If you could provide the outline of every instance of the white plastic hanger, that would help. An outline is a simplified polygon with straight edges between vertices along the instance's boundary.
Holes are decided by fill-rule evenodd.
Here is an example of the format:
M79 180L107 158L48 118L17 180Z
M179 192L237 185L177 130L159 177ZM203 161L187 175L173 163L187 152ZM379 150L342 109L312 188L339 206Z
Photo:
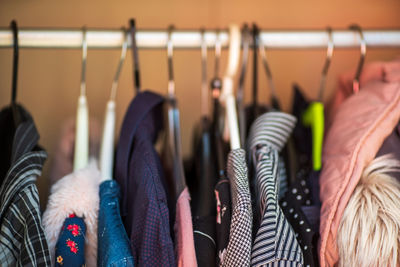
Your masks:
M127 47L127 34L124 28L123 30L124 35L124 41L122 45L122 50L120 59L117 70L115 74L111 89L110 99L107 103L104 123L103 128L103 133L100 152L100 168L102 181L112 179L113 168L114 148L115 123L116 119L116 114L115 110L116 104L115 100L119 77L124 61L126 57Z
M223 81L221 99L225 104L226 108L226 114L227 124L229 132L231 149L235 149L240 148L240 140L238 123L236 107L235 99L233 91L234 78L237 72L239 63L240 53L240 45L241 37L240 30L238 25L230 25L230 38L229 51L228 64L227 69Z
M74 171L78 170L84 167L88 164L89 148L88 109L86 94L86 67L87 51L86 30L87 29L83 28L82 33L82 65L81 78L80 95L78 99L78 105L77 109L75 141L74 159L73 166Z

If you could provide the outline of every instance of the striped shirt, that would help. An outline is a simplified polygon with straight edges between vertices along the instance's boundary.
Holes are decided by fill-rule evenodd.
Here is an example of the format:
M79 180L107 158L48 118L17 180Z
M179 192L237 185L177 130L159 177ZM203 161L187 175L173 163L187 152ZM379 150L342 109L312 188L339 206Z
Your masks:
M258 208L260 213L261 222L257 231L251 254L251 266L303 266L303 257L301 249L296 239L294 231L286 219L278 203L279 181L279 153L282 149L295 126L296 120L293 116L280 112L270 112L262 115L254 122L251 128L249 136L249 148L256 175L257 193L260 199Z
M29 114L20 107L24 120L17 128L13 139L11 159L11 164L6 175L0 188L0 266L51 266L51 261L47 243L41 221L39 202L39 196L35 182L37 178L41 173L43 164L47 157L46 152L40 149L37 145L39 135ZM0 116L6 116L7 110L3 110L0 114Z

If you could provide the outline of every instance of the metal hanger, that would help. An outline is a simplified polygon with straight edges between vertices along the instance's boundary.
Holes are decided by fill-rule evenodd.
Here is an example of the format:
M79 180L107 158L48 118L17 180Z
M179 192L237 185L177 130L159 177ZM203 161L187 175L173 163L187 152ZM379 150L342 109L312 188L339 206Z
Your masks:
M130 28L131 44L133 61L133 81L136 93L139 93L141 89L140 70L139 61L138 50L136 40L136 26L135 19L130 19Z
M127 51L127 32L123 27L123 36L124 40L122 46L121 54L119 62L116 73L115 73L111 89L110 98L107 103L104 123L103 127L103 131L101 147L100 152L100 168L102 180L107 180L112 179L113 168L114 150L115 123L116 119L116 104L115 99L118 86L119 77L122 69L123 64L125 60Z
M21 121L21 115L17 106L16 100L17 96L17 91L18 73L19 51L18 32L18 28L16 20L12 20L10 24L10 27L12 31L13 35L13 62L12 77L11 98L11 106L13 117L15 128L18 126Z
M86 29L87 28L83 27L82 32L82 67L81 74L80 95L78 101L77 113L76 126L75 147L74 154L74 171L80 169L84 167L88 164L89 150L89 133L88 108L86 94L86 72L87 50L87 34Z
M360 39L360 49L361 53L359 62L357 68L355 77L353 80L353 91L354 93L358 93L360 89L360 78L365 59L367 47L366 41L364 37L363 31L359 25L354 24L349 27L350 30L356 31L359 33Z
M253 43L252 50L253 48L253 76L252 83L253 81L252 88L252 115L253 119L257 118L258 114L258 55L259 35L259 29L255 23L253 23L252 31Z
M323 67L320 84L319 92L319 96L318 98L321 103L323 100L323 95L326 85L326 80L331 61L334 49L334 45L332 32L332 28L328 27L327 29L328 37L328 42L326 55L326 59Z
M205 38L205 30L201 28L201 56L202 76L201 99L201 113L203 117L208 117L209 111L209 93L208 89L207 72L207 44Z
M168 61L168 96L174 98L175 98L175 86L173 68L173 49L172 32L174 28L174 27L172 24L168 29L167 51Z
M276 88L273 79L272 73L267 60L265 49L265 44L262 40L260 36L258 38L259 50L264 68L267 78L268 84L269 84L271 99L271 106L275 109L280 110L280 105L276 92Z
M245 109L243 101L244 97L244 84L248 62L248 57L249 47L251 40L251 34L248 25L244 24L242 31L242 61L239 79L239 83L236 98L238 110L239 126L241 140L241 144L243 147L245 143L246 131L246 122Z
M313 101L304 112L302 115L302 120L304 125L311 127L312 137L312 162L313 170L318 171L321 169L322 163L322 151L324 135L325 126L324 119L324 114L323 95L325 88L326 83L326 79L333 54L334 46L332 33L332 29L328 26L327 31L329 38L327 48L326 59L323 67L322 72L319 91L318 101Z
M167 43L168 71L168 116L169 138L169 145L171 149L172 153L173 161L173 173L175 197L177 199L186 186L186 183L184 174L182 152L181 146L180 125L179 111L177 107L177 103L175 93L175 85L173 71L173 49L172 32L174 28L172 25L168 28Z
M211 86L213 98L219 98L220 94L220 91L222 87L222 81L219 75L220 60L221 54L221 41L219 35L219 29L217 29L216 32L215 51L215 60L214 73L214 77L211 83Z

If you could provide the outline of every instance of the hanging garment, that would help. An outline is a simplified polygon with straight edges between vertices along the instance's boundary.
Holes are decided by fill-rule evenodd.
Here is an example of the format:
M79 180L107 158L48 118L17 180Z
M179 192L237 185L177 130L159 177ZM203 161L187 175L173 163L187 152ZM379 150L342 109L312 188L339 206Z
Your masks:
M383 142L392 132L400 119L400 86L397 78L400 72L396 71L386 74L379 69L381 77L380 82L372 76L372 81L368 83L368 77L364 76L359 93L351 96L342 103L334 116L330 129L327 133L323 155L323 167L320 178L320 195L322 204L321 213L320 238L319 253L321 266L332 266L338 262L338 251L336 238L339 225L345 208L352 194L360 179L364 168L372 161Z
M388 82L386 83L399 82L400 80L400 56L392 61L386 62L375 62L367 64L363 67L362 72L360 78L360 86L361 90L367 83L376 82ZM339 76L338 82L338 86L332 98L327 106L326 111L326 125L329 126L332 124L334 117L338 110L342 102L353 94L353 85L354 71L349 71Z
M289 165L288 154L287 149L285 146L280 154L279 167L279 191L278 196L280 200L286 192L288 188L288 181L289 173L287 168L286 170L286 165ZM264 105L258 105L255 107L252 105L248 105L245 110L247 127L247 133L249 133L251 126L257 118L258 118L259 114L263 114L269 111L268 107ZM251 192L253 196L256 189L256 183L252 183L252 181L250 178L250 182ZM279 111L279 106L275 103L271 110L272 111ZM249 171L249 177L253 177L252 168ZM253 200L253 207L257 206L256 205L253 198ZM255 211L255 216L257 216L257 214ZM261 219L259 218L255 217L257 219Z
M77 266L81 267L85 266L85 256L84 252L85 242L86 226L83 218L78 217L72 212L65 220L61 229L60 235L57 242L55 249L55 266Z
M228 156L227 168L227 172L231 187L232 211L232 216L230 228L229 241L225 255L223 259L222 266L250 266L250 261L252 234L252 214L251 199L247 174L247 167L245 159L245 151L242 149L235 149L230 152Z
M214 163L215 159L212 148L212 140L211 125L209 119L204 117L200 120L200 124L194 131L193 168L191 192L192 200L191 204L193 217L193 231L196 256L198 266L204 266L211 267L216 266L216 208L214 190L216 182L216 176Z
M222 136L222 131L220 125L223 125L220 115L221 107L218 100L214 98L214 106L211 131L212 133L212 155L214 155L215 160L214 171L215 177L218 177L218 181L215 187L214 194L215 192L216 214L215 228L216 234L216 262L217 266L222 266L223 261L228 246L231 221L232 207L231 202L230 185L229 180L226 176L226 157L229 152L229 144L224 143Z
M216 220L216 237L217 257L217 261L216 259L217 267L221 265L225 256L229 241L229 236L231 220L232 208L231 204L230 185L229 181L223 172L220 177L218 182L215 187L216 211L217 211Z
M131 250L136 266L175 266L174 245L171 237L168 204L165 185L166 183L159 156L153 146L162 127L163 118L162 107L164 98L157 94L146 91L138 94L132 101L124 118L116 154L116 162L115 179L121 187L122 196L121 207L121 216L131 243Z
M91 160L87 166L68 175L57 181L51 188L46 209L43 215L43 224L48 242L51 255L55 260L55 248L60 235L60 231L65 220L72 213L81 218L83 218L86 226L85 245L85 260L86 266L97 266L97 233L98 221L99 199L99 185L101 180L101 176L96 164L95 160Z
M293 131L293 145L295 152L290 162L295 162L296 167L292 170L296 173L295 180L295 188L290 188L289 193L294 190L299 192L299 194L304 195L300 200L295 202L300 204L302 210L312 230L317 234L319 230L320 202L319 197L319 171L314 171L312 168L313 161L312 160L312 138L311 129L302 123L302 115L307 109L310 103L303 95L299 85L294 85L294 95L292 111L298 122ZM299 190L299 184L302 185L303 190ZM285 202L292 203L291 201L287 201Z
M292 170L296 174L293 182L284 198L280 201L280 205L284 214L288 221L292 226L299 244L302 249L304 260L304 266L319 266L317 250L319 234L319 217L320 213L319 188L319 172L312 170L312 140L311 129L303 125L302 120L302 115L308 107L310 103L303 95L299 85L294 85L294 96L293 100L292 113L296 118L298 122L293 129L293 139L294 155L290 162L295 162L296 167Z
M174 224L175 235L177 262L177 267L197 267L196 253L194 245L194 241L192 219L190 205L190 196L187 188L186 187L177 200L175 226Z
M12 109L8 107L0 111L0 146L2 147L11 145L10 161L1 161L1 167L2 183L0 189L0 266L51 266L51 260L50 253L42 224L40 212L39 197L35 182L37 177L41 175L42 167L47 157L46 152L38 146L39 135L30 114L20 106L16 106L20 111L22 121L18 126L13 136L7 131L13 128ZM7 150L2 150L2 154L7 152Z
M72 118L65 121L62 126L61 129L60 137L57 144L51 161L50 166L49 176L50 184L53 184L61 178L69 174L73 171L74 146L75 140L75 131L76 123L75 119ZM89 118L89 155L92 157L97 158L99 152L99 148L101 136L101 127L99 122L94 118Z
M170 217L170 223L172 238L175 245L175 254L178 266L183 266L184 264L188 266L197 266L194 240L192 219L190 207L190 197L186 182L181 154L180 126L179 111L176 98L169 98L165 103L165 114L166 124L170 127L165 135L165 139L164 146L162 150L162 160L163 168L166 179L168 206ZM185 216L184 221L182 216Z
M251 255L251 266L274 266L280 264L284 264L292 266L302 265L304 261L301 249L295 237L294 231L284 216L282 211L278 203L279 177L279 170L278 166L279 158L279 153L285 144L291 133L296 121L295 117L281 112L270 112L262 115L254 122L251 128L249 136L249 148L255 170L259 200L259 211L262 217L261 224L256 226L258 228Z
M121 266L130 267L134 267L134 260L131 251L130 241L125 230L120 214L120 207L119 203L120 197L120 188L118 184L115 180L108 180L101 183L99 191L100 195L100 205L98 221L98 243L97 266L104 267Z
M309 190L306 182L303 178L294 182L280 204L282 210L286 219L292 227L296 237L296 239L301 248L304 260L304 266L318 266L318 253L317 249L318 239L318 229L313 228L307 217L307 213L304 212L303 209L311 206L304 206L304 202L309 199Z

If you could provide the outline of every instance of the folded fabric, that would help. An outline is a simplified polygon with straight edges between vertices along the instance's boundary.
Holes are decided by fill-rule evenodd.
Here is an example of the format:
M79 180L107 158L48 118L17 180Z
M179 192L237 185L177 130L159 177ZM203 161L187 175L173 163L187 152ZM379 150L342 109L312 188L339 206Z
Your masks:
M320 260L321 266L334 266L338 259L338 252L336 240L339 224L345 208L354 190L360 179L363 170L375 157L384 140L392 133L400 118L400 83L375 80L368 83L361 83L360 92L351 96L341 104L335 115L327 135L323 152L323 167L320 178L321 218L320 233L321 237L319 245ZM389 76L395 80L394 76Z
M76 216L84 218L87 230L85 238L85 260L87 266L97 266L97 222L99 206L99 187L101 176L94 160L92 160L87 167L74 172L64 177L55 183L51 188L51 192L48 200L47 207L43 215L43 223L47 240L49 244L49 249L53 259L55 254L55 248L64 220L73 212Z

